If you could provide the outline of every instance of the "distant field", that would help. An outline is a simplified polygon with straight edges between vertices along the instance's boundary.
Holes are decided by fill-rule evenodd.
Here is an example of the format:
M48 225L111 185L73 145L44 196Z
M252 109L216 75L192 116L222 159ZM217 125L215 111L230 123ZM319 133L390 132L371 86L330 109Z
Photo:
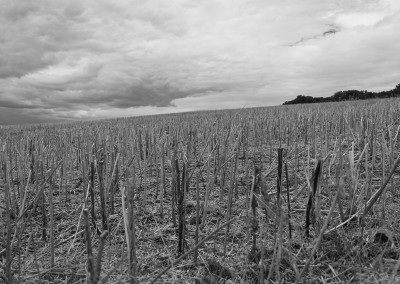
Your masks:
M200 283L393 283L399 282L400 194L399 139L400 121L400 99L374 100L190 113L50 125L0 127L0 231L0 276L4 282L15 283Z

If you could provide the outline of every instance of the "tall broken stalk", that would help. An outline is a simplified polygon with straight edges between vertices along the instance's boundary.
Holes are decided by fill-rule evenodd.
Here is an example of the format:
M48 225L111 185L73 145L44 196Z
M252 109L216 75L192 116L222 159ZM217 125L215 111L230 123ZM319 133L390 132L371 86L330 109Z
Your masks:
M310 237L309 231L309 227L311 222L310 218L312 217L312 210L315 209L314 201L316 192L318 187L319 178L321 173L321 166L322 162L323 161L319 160L313 175L313 180L311 192L310 191L309 196L307 204L305 220L305 233L306 237Z
M121 188L122 202L122 209L124 224L126 242L127 246L128 264L128 272L130 276L130 283L134 284L138 283L137 276L137 259L136 252L137 248L136 235L135 221L134 212L134 201L135 177L135 173L133 166L132 176L132 180L128 181L125 186ZM128 202L125 200L128 199Z

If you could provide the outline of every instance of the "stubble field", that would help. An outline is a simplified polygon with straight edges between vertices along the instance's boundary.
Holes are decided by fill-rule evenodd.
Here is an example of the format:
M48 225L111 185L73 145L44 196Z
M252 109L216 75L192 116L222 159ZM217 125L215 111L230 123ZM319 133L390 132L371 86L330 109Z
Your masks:
M302 283L399 283L400 191L399 143L400 117L400 99L379 100L203 112L48 125L4 127L0 129L0 260L0 281L12 283Z

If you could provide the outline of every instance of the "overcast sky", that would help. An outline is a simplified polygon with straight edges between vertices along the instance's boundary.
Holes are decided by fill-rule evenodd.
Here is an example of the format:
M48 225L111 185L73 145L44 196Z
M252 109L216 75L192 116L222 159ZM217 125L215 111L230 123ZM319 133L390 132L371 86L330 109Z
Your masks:
M0 124L30 123L71 119L75 120L199 110L278 105L299 95L328 96L339 90L358 89L376 91L393 89L400 81L400 0L207 0L34 0L0 0Z

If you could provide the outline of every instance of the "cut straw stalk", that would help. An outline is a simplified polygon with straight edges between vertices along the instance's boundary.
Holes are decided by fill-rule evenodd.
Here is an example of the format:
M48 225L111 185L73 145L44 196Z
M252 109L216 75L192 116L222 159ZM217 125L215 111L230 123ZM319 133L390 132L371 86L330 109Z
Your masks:
M160 277L175 265L185 258L190 254L195 251L208 240L212 237L219 231L226 226L230 224L234 221L238 220L241 216L238 216L233 218L221 225L206 237L202 240L194 247L193 248L182 255L171 264L157 274L155 278L150 282L150 284L154 284Z
M162 142L161 149L161 159L160 163L161 177L161 184L160 203L160 218L163 219L164 217L164 198L166 190L165 179L165 149L164 142Z
M306 263L301 272L297 275L295 284L296 283L300 283L301 280L304 275L307 271L314 256L321 243L325 231L326 231L331 215L333 211L339 195L340 191L340 189L338 188L335 196L330 208L328 215L325 220L324 224L320 232L318 239L317 239L313 248L310 256Z
M132 189L128 190L128 202L126 202L126 188L122 187L121 191L122 197L122 209L124 225L126 241L127 246L128 264L128 270L130 277L130 283L133 284L137 283L137 267L136 246L137 246L136 241L136 232L133 208L134 204L133 203L133 194Z
M199 178L199 173L197 173L196 176L196 222L195 241L196 246L198 243L199 230L200 212L200 197ZM198 250L195 250L194 255L194 265L197 266L198 256Z
M376 191L370 199L366 202L365 206L364 206L346 220L335 227L327 231L326 234L327 234L338 229L346 224L355 218L361 215L361 212L363 212L362 215L363 217L368 214L372 207L376 202L383 192L386 186L390 180L400 162L400 156L394 163L390 172L386 178L380 189Z
M321 174L322 160L319 160L313 175L313 181L312 190L310 191L306 210L305 223L305 233L308 238L309 236L309 227L311 222L310 218L312 218L311 214L313 210L314 209L315 209L315 202L316 194L318 191L319 182L319 178ZM318 210L315 210L315 211L317 215L319 213ZM319 216L317 216L316 220L318 223ZM318 230L318 226L317 225L317 230ZM319 233L318 231L316 232Z
M44 184L49 181L55 171L62 162L61 160L53 169L50 173L46 180L44 178L39 190L39 183L36 183L38 188L37 192L32 202L23 210L21 209L18 217L16 221L14 235L8 246L8 239L6 248L1 251L0 255L4 255L4 252L7 256L7 250L8 248L11 254L16 244L15 239L24 232L26 226L30 221L31 216L32 218L32 212L31 210L26 218L25 215L29 208L33 208L37 205L39 200L43 193L44 189ZM5 185L6 193L7 195L7 186L9 189L9 181L8 172L9 171L5 170L6 181ZM11 231L10 231L6 238L11 237ZM10 207L7 212L7 207L6 207L6 212L10 213ZM10 263L11 264L12 259L10 254ZM7 201L6 206L9 204ZM7 197L6 200L10 200ZM7 214L8 217L11 214ZM11 230L11 226L9 229Z

